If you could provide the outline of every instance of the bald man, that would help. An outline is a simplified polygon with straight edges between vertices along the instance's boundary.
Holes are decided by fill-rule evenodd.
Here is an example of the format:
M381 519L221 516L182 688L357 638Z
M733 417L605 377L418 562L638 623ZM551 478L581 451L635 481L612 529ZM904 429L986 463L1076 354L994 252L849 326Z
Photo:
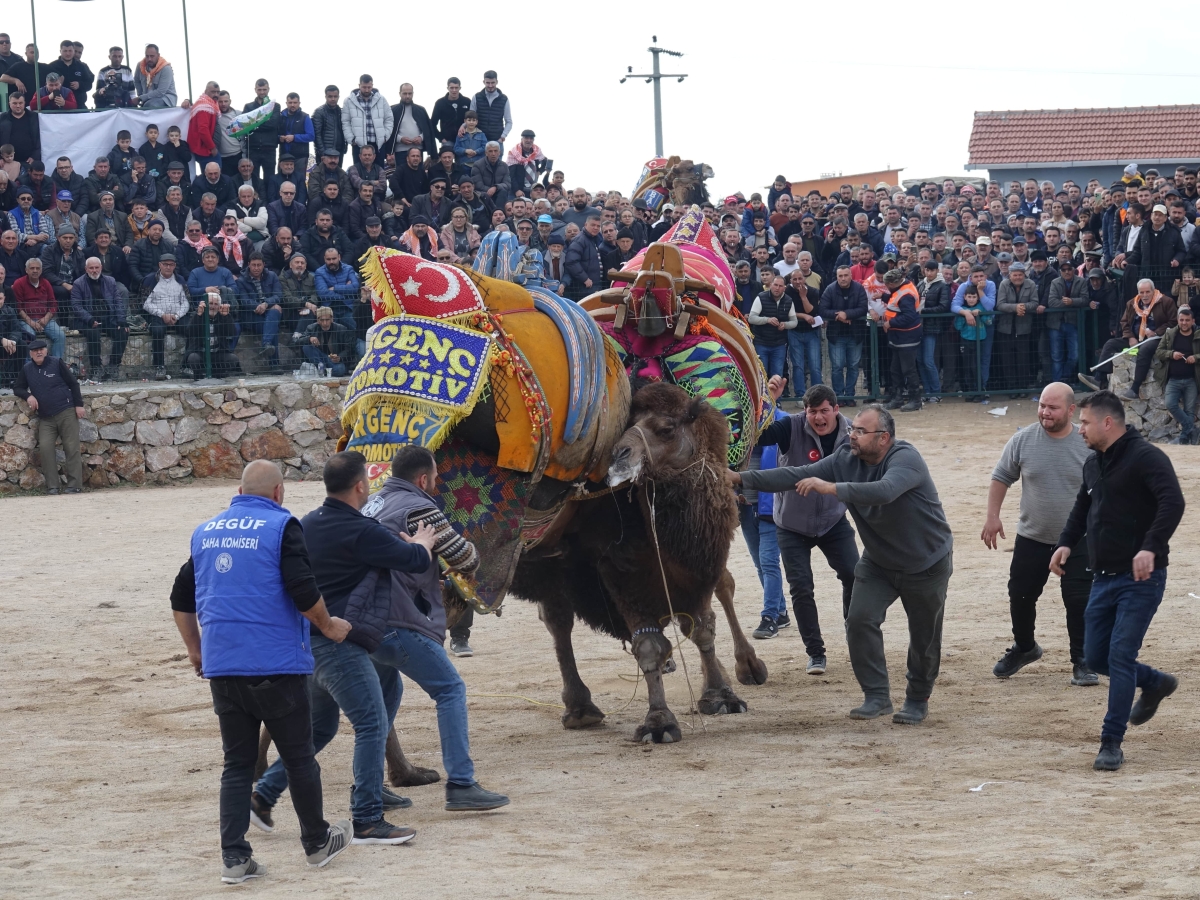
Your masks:
M322 867L351 844L352 824L346 819L331 827L323 817L320 771L315 760L308 683L314 664L309 635L310 621L329 641L342 642L351 629L347 621L329 615L311 570L301 525L283 506L284 484L277 465L261 459L244 468L241 485L229 508L196 528L191 538L191 555L178 574L171 595L172 613L198 677L208 678L222 737L224 760L220 793L222 883L233 884L266 875L245 836L250 823L251 796L260 725L265 724L276 744L292 788L292 802L300 822L301 841L310 866Z
M1009 678L1027 665L1041 658L1044 650L1035 641L1036 604L1048 579L1050 558L1075 501L1083 475L1083 463L1091 453L1072 420L1076 408L1072 388L1057 381L1045 387L1039 398L1038 421L1016 432L1007 443L994 470L988 494L988 511L981 537L988 549L997 549L997 537L1006 537L999 513L1009 488L1020 478L1023 483L1008 589L1014 642L992 670L996 678ZM1091 587L1091 574L1088 570L1083 547L1069 559L1061 585L1073 671L1071 685L1088 686L1099 684L1097 675L1084 660L1084 615Z

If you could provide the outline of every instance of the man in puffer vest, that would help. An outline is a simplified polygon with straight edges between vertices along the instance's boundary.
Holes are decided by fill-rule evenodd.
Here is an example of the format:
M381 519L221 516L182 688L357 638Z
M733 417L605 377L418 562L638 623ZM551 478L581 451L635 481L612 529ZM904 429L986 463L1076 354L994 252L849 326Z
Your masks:
M508 805L509 797L482 788L476 781L469 748L465 685L444 648L446 620L438 560L434 559L420 572L391 571L389 629L371 657L378 666L391 666L415 682L435 701L443 760L447 777L445 810L451 811L489 810ZM437 481L437 466L433 455L425 448L409 444L395 453L389 479L362 511L394 533L406 536L421 527L432 527L438 535L433 554L441 557L448 567L463 572L473 571L479 563L475 548L454 531L431 495Z
M301 840L310 866L322 867L349 845L352 825L347 819L331 827L323 818L320 772L313 747L307 680L315 665L310 646L309 621L333 644L343 641L351 629L347 621L329 615L311 570L300 525L282 505L284 486L278 467L266 460L251 462L244 470L240 489L229 508L196 528L191 541L191 556L178 573L170 598L174 617L197 675L209 679L214 709L219 719L224 755L220 795L220 822L224 883L240 883L267 873L255 860L245 835L250 823L250 799L260 723L268 727L294 788L291 799L301 825Z

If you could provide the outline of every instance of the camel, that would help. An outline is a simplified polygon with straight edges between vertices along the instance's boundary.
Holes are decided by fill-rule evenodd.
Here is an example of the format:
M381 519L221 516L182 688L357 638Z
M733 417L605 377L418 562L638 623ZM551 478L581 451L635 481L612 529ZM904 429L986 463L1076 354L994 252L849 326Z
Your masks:
M733 632L737 679L743 684L764 684L768 673L739 626L733 606L734 582L726 567L731 538L738 522L735 501L723 479L730 433L725 417L708 403L671 384L655 383L642 388L633 395L629 426L614 447L607 478L613 494L574 503L574 514L555 543L521 559L512 584L514 594L538 603L540 616L552 636L563 679L564 727L579 728L599 723L604 717L579 675L571 642L571 630L576 616L594 629L628 642L647 683L650 709L632 736L635 742L671 743L682 740L677 718L667 706L661 672L673 649L664 631L673 614L681 630L700 650L704 688L696 707L706 716L745 712L748 706L732 689L714 650L715 618L710 601L715 591Z

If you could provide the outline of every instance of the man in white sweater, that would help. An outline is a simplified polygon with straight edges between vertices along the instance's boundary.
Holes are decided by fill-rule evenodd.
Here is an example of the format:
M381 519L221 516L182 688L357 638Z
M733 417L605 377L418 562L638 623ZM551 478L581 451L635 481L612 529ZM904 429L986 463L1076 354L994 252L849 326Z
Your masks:
M176 273L176 260L174 254L164 253L159 258L157 278L146 297L143 306L152 343L152 363L155 369L155 380L167 380L165 365L165 337L168 329L185 336L191 324L191 302L187 287Z
M1071 420L1075 411L1073 390L1063 382L1049 384L1039 397L1038 421L1017 431L1008 441L993 472L988 495L987 519L980 538L991 549L997 549L997 536L1006 537L999 513L1008 489L1019 479L1024 481L1008 587L1014 642L994 667L996 677L1007 678L1042 657L1043 650L1035 641L1036 604L1049 576L1049 563L1059 536L1074 505L1082 479L1084 462L1091 452ZM1092 580L1082 548L1075 548L1061 581L1073 671L1072 686L1098 685L1098 676L1084 662L1084 616Z

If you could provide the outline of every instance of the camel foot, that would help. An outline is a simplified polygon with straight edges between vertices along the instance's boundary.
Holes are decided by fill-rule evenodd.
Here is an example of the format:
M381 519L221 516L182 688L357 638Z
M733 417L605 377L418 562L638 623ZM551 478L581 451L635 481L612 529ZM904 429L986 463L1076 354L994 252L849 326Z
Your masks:
M647 743L672 743L681 741L682 735L675 716L668 710L651 710L647 715L644 723L637 728L633 738L634 742Z
M565 729L579 729L599 724L605 718L605 714L591 702L588 701L582 704L568 708L560 718Z
M413 787L422 786L438 782L442 776L437 770L428 768L411 766L389 777L390 784L395 787Z
M697 704L698 710L705 715L741 714L747 711L748 706L728 687L710 689L704 692Z
M756 656L752 656L743 662L739 660L736 666L736 676L739 683L745 685L761 685L767 681L768 673L766 664Z
M662 665L660 669L660 674L664 675L672 673L676 671L677 667L673 657L668 657L666 661Z

